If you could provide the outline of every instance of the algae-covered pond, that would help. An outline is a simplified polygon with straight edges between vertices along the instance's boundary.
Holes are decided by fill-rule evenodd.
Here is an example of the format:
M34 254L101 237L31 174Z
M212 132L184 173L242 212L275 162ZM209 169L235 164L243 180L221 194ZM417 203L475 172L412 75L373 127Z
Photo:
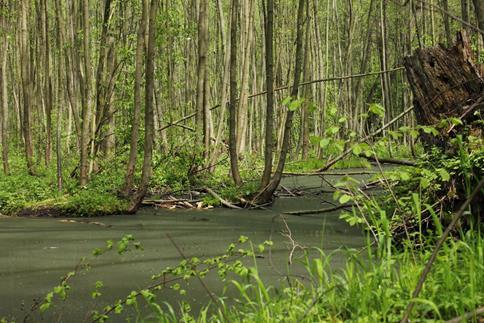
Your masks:
M144 250L129 252L121 256L114 253L103 255L90 261L91 269L69 282L72 287L68 300L64 303L59 302L54 311L49 311L49 320L83 320L91 309L97 309L129 294L132 290L141 289L151 283L151 276L167 266L173 266L181 260L181 256L165 234L170 235L186 256L209 257L222 253L230 243L238 240L239 236L244 235L257 244L269 239L274 241L271 258L258 259L257 265L264 282L276 285L284 278L281 274L289 271L294 274L303 273L304 269L296 258L292 266L288 264L288 240L279 233L286 227L277 215L284 211L322 208L322 200L331 201L331 196L320 196L280 198L270 210L233 210L225 209L172 211L172 210L146 208L133 216L113 216L95 219L107 226L62 221L50 218L0 218L0 316L15 317L20 320L30 308L34 299L41 297L59 283L61 277L73 269L82 257L91 257L93 249L104 246L107 240L118 240L125 234L131 234L142 243ZM317 215L285 217L294 238L302 245L321 248L327 253L343 247L358 248L366 243L360 229L350 227L340 219L337 212ZM158 299L175 305L182 300L189 302L195 309L209 300L206 292L195 279L188 287L186 297L172 291L161 292ZM104 281L102 301L91 299L91 293L97 280ZM223 286L213 274L207 277L207 283L215 293L222 291ZM337 267L343 263L345 256L343 252L332 256L333 266Z

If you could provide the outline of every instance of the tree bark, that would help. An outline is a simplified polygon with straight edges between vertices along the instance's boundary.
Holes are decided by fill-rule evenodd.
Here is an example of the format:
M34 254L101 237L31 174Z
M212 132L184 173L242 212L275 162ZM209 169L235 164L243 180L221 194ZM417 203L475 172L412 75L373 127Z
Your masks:
M240 185L242 181L239 170L238 162L237 143L236 129L237 107L237 46L238 20L239 0L232 0L231 5L231 39L230 62L230 92L229 115L229 150L231 166L231 174L236 185Z
M450 27L450 20L448 14L444 13L442 13L444 22L444 28L446 39L447 46L450 46L452 42L452 39ZM449 12L449 7L448 0L441 0L441 5L444 11ZM481 0L477 0L479 1Z
M2 147L2 167L5 175L9 175L10 170L9 163L9 127L8 96L7 61L9 49L8 44L7 29L8 23L6 15L0 15L0 26L2 29L1 41L2 43L0 57L0 129L0 143ZM0 6L0 10L8 10L7 6L4 4Z
M32 175L34 174L33 153L33 148L30 124L30 119L32 99L32 89L33 85L31 75L31 62L29 40L28 18L27 18L30 8L29 1L21 1L21 17L20 21L21 25L20 38L21 48L20 59L22 79L23 97L23 107L22 130L24 141L24 146L28 172Z
M263 191L270 181L272 172L273 162L273 148L274 144L273 140L274 124L274 62L273 47L274 25L274 0L267 0L267 9L265 25L265 51L266 85L267 89L266 106L265 131L264 167L264 170L261 185L261 191Z
M81 150L80 155L80 186L84 186L88 183L89 175L89 147L91 136L91 101L90 97L91 75L90 35L89 0L83 0L81 9L83 17L82 16L83 46L83 68L84 75L83 79L82 108L82 123L80 141Z
M198 28L198 69L197 74L198 78L197 87L197 99L196 103L197 119L197 128L199 144L203 144L204 150L204 156L206 157L209 152L210 136L210 130L208 118L209 118L208 99L207 100L208 93L207 89L208 83L208 73L207 66L209 39L208 20L209 0L200 0Z
M147 0L143 0L142 5L142 13L140 22L138 27L137 40L135 59L135 72L134 95L134 107L133 111L129 157L128 161L124 187L123 188L123 193L126 197L133 188L134 176L138 151L138 144L140 123L142 99L141 91L143 68L143 57L145 50L145 39L147 28L148 7L149 3Z
M154 71L155 67L154 62L155 57L156 29L156 20L159 0L151 0L148 29L148 43L146 57L146 68L145 75L146 79L145 90L145 128L144 151L144 156L142 172L142 179L137 193L131 203L129 209L129 213L135 213L139 208L147 192L152 173L152 162L154 138L154 110L153 106L154 94Z
M259 203L266 203L272 200L274 193L281 181L287 155L289 150L294 111L288 110L284 127L283 139L278 164L275 172L270 182L259 194L257 199ZM302 73L303 53L304 49L303 42L304 37L305 7L307 0L299 0L297 16L296 35L296 53L294 73L294 81L291 93L291 97L294 101L297 99L299 91L299 85Z
M49 36L49 25L48 4L48 0L42 0L43 12L42 12L44 43L44 54L43 52L44 60L44 87L46 122L46 136L45 159L45 163L48 168L51 160L52 150L52 107L53 103L52 84L52 80L50 62L50 56L51 54Z
M478 23L478 26L481 31L484 31L484 2L481 0L473 0L474 7L475 11L476 18ZM484 34L481 33L481 36L484 43Z

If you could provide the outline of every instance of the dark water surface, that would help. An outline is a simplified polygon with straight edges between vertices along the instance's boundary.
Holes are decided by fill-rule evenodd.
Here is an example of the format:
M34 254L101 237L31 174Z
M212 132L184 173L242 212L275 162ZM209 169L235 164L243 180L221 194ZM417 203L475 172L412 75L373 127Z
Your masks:
M151 276L167 266L174 266L182 259L165 234L170 235L181 248L186 256L209 257L223 253L229 243L237 241L240 235L246 235L256 244L272 238L274 242L272 250L272 263L266 258L258 260L257 266L265 282L277 285L283 279L278 272L305 273L298 261L288 266L288 242L279 232L285 227L281 219L273 217L284 211L314 209L332 206L321 201L332 201L331 195L309 197L280 198L271 209L254 211L221 209L176 211L155 209L143 209L135 216L115 216L93 219L110 226L109 228L90 224L60 222L58 219L0 218L0 316L15 317L21 321L35 298L41 297L55 286L65 274L73 269L82 257L87 256L92 267L90 271L71 279L72 290L67 301L58 305L44 320L69 322L84 321L90 310L97 309L127 295L132 291L148 286L151 282ZM327 253L342 247L357 248L366 244L360 229L350 227L338 217L338 212L307 216L285 216L295 239L302 245L322 248ZM93 249L104 246L106 240L119 240L123 234L133 234L142 244L145 250L130 252L120 256L113 252L94 259L90 256ZM167 301L175 304L181 300L189 301L195 307L208 302L208 296L197 280L193 280L187 290L187 295L182 297L171 291L160 292L158 301ZM104 284L102 300L93 300L90 295L97 280L101 280ZM220 292L222 286L214 276L208 276L207 283L214 292ZM333 256L333 264L336 268L343 263L346 256L342 253ZM304 186L318 186L321 180L312 178L304 180ZM287 179L285 185L295 187L301 183L302 179Z

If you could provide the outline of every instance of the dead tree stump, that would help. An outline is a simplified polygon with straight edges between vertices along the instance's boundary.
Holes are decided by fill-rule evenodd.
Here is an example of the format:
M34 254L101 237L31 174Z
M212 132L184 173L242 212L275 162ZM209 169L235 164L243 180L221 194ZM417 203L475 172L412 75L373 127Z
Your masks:
M481 73L482 66L475 65L469 38L465 32L459 32L454 47L447 48L442 45L430 48L417 49L413 55L405 58L404 63L407 73L407 78L414 96L414 106L418 124L423 125L434 125L444 118L457 117L465 119L471 116L472 112L484 108L484 79Z
M453 117L461 120L464 125L439 128L439 136L431 136L421 132L421 139L427 149L438 145L447 155L456 155L457 148L452 146L450 139L459 134L464 136L471 135L482 138L484 133L481 118L484 111L484 65L479 66L475 62L469 38L464 31L457 34L456 43L450 48L440 45L436 47L417 49L413 55L405 58L404 63L407 73L407 78L414 96L414 109L418 125L431 126L438 125L442 120ZM466 197L461 178L453 178L454 189L460 197ZM474 203L473 212L477 213L478 218L484 215L480 210L484 199L481 195ZM475 169L474 176L478 179L483 176L483 169Z

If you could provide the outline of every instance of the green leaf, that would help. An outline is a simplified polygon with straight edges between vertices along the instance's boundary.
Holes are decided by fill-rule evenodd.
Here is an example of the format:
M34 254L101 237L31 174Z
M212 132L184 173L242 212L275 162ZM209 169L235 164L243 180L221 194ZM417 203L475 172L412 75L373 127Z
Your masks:
M330 143L330 139L326 138L325 138L321 140L320 143L319 142L321 148L326 148Z
M371 104L369 108L369 112L372 114L376 115L382 118L384 117L385 111L384 107L382 105L378 104L374 103L376 104Z
M420 186L424 189L429 187L430 186L430 182L427 178L423 177L420 180Z
M335 116L337 113L337 108L333 106L333 107L330 108L328 112L330 116Z
M288 107L289 110L294 112L295 111L299 109L304 101L304 100L302 97L301 99L295 100L290 103Z
M411 177L409 173L404 171L400 171L402 172L399 172L399 176L402 181L407 181L411 179Z
M445 169L441 168L437 170L440 176L444 182L446 182L450 180L450 175Z
M352 200L352 197L350 195L344 194L339 198L340 205L341 204L345 204Z
M352 147L352 151L355 156L359 156L362 152L362 147L358 144L356 144Z
M291 103L292 99L292 97L287 97L283 100L282 105L287 106Z
M328 128L326 131L326 133L330 135L334 135L338 133L340 129L340 127L336 126L335 126Z

